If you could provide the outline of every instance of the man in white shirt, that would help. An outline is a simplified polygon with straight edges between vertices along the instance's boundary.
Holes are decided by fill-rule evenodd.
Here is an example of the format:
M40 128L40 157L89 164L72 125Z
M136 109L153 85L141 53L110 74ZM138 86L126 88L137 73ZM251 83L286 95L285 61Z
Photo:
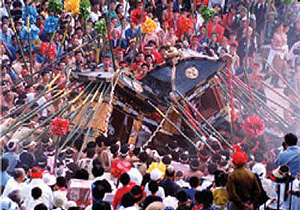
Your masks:
M38 187L42 190L42 194L41 199L42 203L46 205L49 209L51 209L53 204L53 193L50 187L44 182L42 178L42 174L41 170L37 167L33 167L31 170L31 175L32 179L31 181L26 188L23 189L24 201L23 207L24 205L24 207L28 206L32 201L33 203L33 197L31 196L31 192L33 188Z
M90 17L93 23L97 22L98 20L99 22L99 17L101 17L101 12L99 10L99 6L100 8L99 2L95 2L92 8L92 10L90 14Z
M12 177L8 180L3 192L2 196L5 197L6 197L12 192L15 190L21 190L26 187L27 184L22 182L26 179L26 177L25 172L23 168L16 168L13 173L13 177Z
M158 184L159 182L159 181L162 177L163 174L159 169L155 168L157 169L153 169L150 173L150 179L157 182ZM165 192L163 187L159 186L156 195L157 196L161 197L163 200L165 197ZM145 192L148 197L149 195L150 197L151 193L148 187L148 182L145 186Z

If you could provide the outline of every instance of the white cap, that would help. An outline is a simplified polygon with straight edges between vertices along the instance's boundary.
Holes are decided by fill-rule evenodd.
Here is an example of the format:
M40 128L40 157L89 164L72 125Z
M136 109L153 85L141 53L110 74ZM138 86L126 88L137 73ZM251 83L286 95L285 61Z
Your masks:
M140 186L142 182L143 178L143 177L139 171L139 170L133 167L126 173L130 176L130 180Z
M59 191L55 191L53 194L53 202L54 206L62 208L60 207L64 207L67 202L67 198L66 197L63 193L64 192Z
M150 172L150 179L156 181L160 179L161 178L163 174L159 169L156 168L154 169Z
M6 144L8 150L11 151L15 150L17 148L18 140L19 139L10 139Z
M49 186L54 186L52 185L56 184L56 177L52 175L49 173L44 173L43 176L43 178L42 178L45 184L47 184Z
M77 207L77 205L75 201L67 201L65 205L65 209L68 209L72 207Z
M257 163L253 166L252 171L252 172L256 174L261 178L266 176L266 170L265 166L261 163Z

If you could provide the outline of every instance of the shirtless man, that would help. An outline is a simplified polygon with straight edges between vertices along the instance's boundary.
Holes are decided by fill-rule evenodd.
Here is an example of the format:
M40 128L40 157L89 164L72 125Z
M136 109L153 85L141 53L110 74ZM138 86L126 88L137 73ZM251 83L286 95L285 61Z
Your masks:
M275 70L279 73L283 75L285 75L284 69L288 68L287 67L286 57L288 49L286 35L283 30L283 26L280 22L280 24L276 25L274 34L271 45L271 50L267 61L270 65L274 67ZM279 83L279 78L276 73L274 74L270 83L279 88L278 81Z

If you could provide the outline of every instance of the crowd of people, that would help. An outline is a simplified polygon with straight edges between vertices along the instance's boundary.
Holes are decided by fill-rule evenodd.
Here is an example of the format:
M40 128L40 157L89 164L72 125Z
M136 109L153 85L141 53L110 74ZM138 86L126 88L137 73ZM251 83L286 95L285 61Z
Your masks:
M4 0L0 8L1 28L0 32L1 84L0 132L14 125L18 125L1 137L1 190L0 209L32 209L36 210L57 209L148 209L209 210L226 209L230 210L273 209L300 209L299 196L300 150L297 143L299 119L290 112L300 113L296 105L300 100L296 97L300 92L300 6L298 2L257 0L211 0L179 1L167 0L137 1L111 0L105 1L89 0L91 8L88 19L84 20L79 16L79 1L63 0L64 9L58 14L48 10L49 2L45 0ZM232 57L231 69L233 74L264 95L266 82L278 91L282 91L290 103L288 112L284 113L285 121L292 122L294 134L282 135L286 131L271 119L268 123L274 125L264 142L262 137L248 138L240 128L233 133L228 122L224 121L215 127L232 145L239 144L233 149L219 139L210 140L212 151L198 141L196 153L182 147L182 142L171 141L163 148L154 148L150 146L136 147L112 135L96 137L85 144L82 136L57 154L57 143L54 135L46 127L45 120L64 109L67 103L77 97L83 88L75 84L67 96L52 99L71 82L65 70L67 66L76 66L76 71L93 71L114 72L121 67L127 68L130 77L140 80L157 67L167 62L169 49L176 49L179 53L188 50L219 59L228 53ZM50 101L54 101L27 120L20 118L21 113L30 112ZM63 113L64 118L69 116L84 99L80 99ZM201 11L206 6L214 9L212 17L206 20ZM142 22L149 21L155 25L154 30L146 30ZM105 19L106 25L103 33L97 30L97 24ZM77 9L70 10L67 5L77 4ZM56 77L52 87L47 86ZM54 88L53 92L47 92L49 88Z

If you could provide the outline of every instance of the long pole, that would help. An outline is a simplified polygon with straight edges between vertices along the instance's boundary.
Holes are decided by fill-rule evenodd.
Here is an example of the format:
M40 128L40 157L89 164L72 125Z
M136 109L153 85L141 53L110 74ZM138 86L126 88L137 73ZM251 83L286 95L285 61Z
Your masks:
M276 94L288 102L292 105L296 107L299 107L299 105L297 105L289 99L280 93L265 82L262 82L263 85Z
M68 142L76 133L81 127L80 124L82 123L82 119L86 113L85 113L87 109L88 109L90 105L94 100L96 96L97 96L99 91L102 86L102 84L100 84L96 92L94 93L95 88L96 90L97 85L94 86L92 90L91 90L89 95L87 96L83 102L84 106L83 110L80 115L77 119L74 126L73 125L73 130L69 133L67 139L66 138L65 142ZM88 101L91 97L91 99L88 103ZM92 95L93 93L93 97Z
M109 23L105 25L107 26L108 40L109 44L110 52L112 56L112 61L114 70L116 73L116 65L114 56L113 49L111 41L111 17L110 17L111 15L110 0L107 0L108 6L108 17L105 16L106 23Z
M86 42L81 45L78 46L74 48L69 52L66 53L62 55L54 61L49 63L45 66L39 70L34 72L33 75L33 76L40 73L46 68L54 64L55 64L59 63L60 60L74 52L75 52L85 46L90 44L96 39L100 36L98 35L93 38L93 39ZM23 80L20 80L16 83L15 83L13 87L15 87L20 84L20 83L25 81L25 79L21 79Z
M183 117L181 117L188 126L196 135L199 139L199 140L203 142L209 150L213 153L215 153L215 152L208 143L204 140L202 139L204 138L201 138L206 136L203 134L200 135L198 131L195 129L193 125L191 125L187 119L191 118L189 117L191 116L188 116L182 106L177 102L178 103L176 103L178 107L180 110L180 112L177 111L177 113L179 113L183 114ZM174 107L172 108L176 110Z
M26 13L27 29L28 39L29 45L29 49L30 65L30 70L31 80L32 84L34 82L33 77L33 67L32 54L31 43L32 45L31 40L31 33L30 35L31 29L29 15L29 11L27 3L27 1L25 0L24 3L25 3Z
M14 33L15 33L19 49L20 49L22 60L24 64L26 70L28 70L28 66L26 65L26 61L22 45L21 44L20 39L16 30L14 22L10 12L10 10L6 4L5 5L6 11L7 11L9 16L12 28Z
M53 78L53 79L42 92L43 93L41 93L30 102L28 102L20 106L19 106L13 110L7 115L2 117L1 119L0 117L0 120L7 118L14 114L18 112L22 109L27 106L30 107L32 105L41 98L41 97L55 89L58 88L58 85L49 89L49 86L50 88L57 79L58 79L59 75L57 77ZM26 112L27 110L26 108L22 113ZM62 84L64 84L63 82Z
M75 162L80 158L84 145L86 145L88 138L88 134L90 133L92 126L91 120L93 119L92 123L93 121L94 121L96 113L97 113L99 108L103 101L103 93L107 91L108 90L103 90L100 95L98 99L97 103L93 108L93 110L88 117L86 124L87 125L89 124L88 128L85 135L83 143L78 154L77 159ZM108 87L107 89L109 89Z
M13 125L1 132L1 134L2 136L22 125L24 122L28 120L32 117L37 113L43 109L49 106L53 103L61 98L65 97L67 95L72 91L70 90L64 93L62 92L60 92L53 97L50 101L44 104L43 105L36 108L26 115L17 121ZM78 87L82 85L82 83L77 86Z
M244 73L247 86L249 86L248 74L247 69L248 71L248 62L249 48L249 44L250 38L248 34L249 34L250 28L249 30L250 18L250 5L248 1L247 7L246 28L247 26L246 31L246 54L245 59L246 57L245 64Z
M293 94L297 97L298 101L300 101L300 97L299 95L289 84L282 76L274 67L273 69L273 66L268 63L266 59L265 58L265 62L269 67L269 68L275 72L276 74L289 89L291 90Z
M136 56L136 51L138 43L138 40L140 36L141 30L141 26L143 19L144 12L145 8L146 0L143 0L143 6L141 14L140 21L139 19L138 31L136 38L133 55L133 56L132 60L131 58L130 69L132 69L132 66Z
M172 125L184 138L196 149L197 152L199 150L195 144L182 130L169 119L166 117L165 116L165 114L157 107L150 101L149 100L147 101L149 105L155 109L161 116L165 118L168 123Z
M81 104L78 109L77 109L74 111L69 113L66 118L69 119L70 122L74 120L72 119L75 119L84 107L85 104ZM75 104L77 100L81 97L87 88L86 88L82 91L82 95L81 93L75 98L67 105L65 106L67 107L64 111L59 114L60 115L67 111L71 105ZM49 131L50 127L50 125L47 125L45 129L38 137L34 139L34 141L38 141L43 135ZM27 139L32 134L36 131L34 130L27 135L28 136L23 137L20 141ZM40 128L42 126L40 125L36 128L35 128L36 130ZM45 121L47 122L50 121L46 119ZM43 124L44 122L40 123Z
M200 117L218 136L218 138L219 138L226 143L229 147L230 148L232 148L232 145L228 142L227 141L216 129L212 126L196 108L181 94L183 93L180 93L177 89L176 91L179 95L183 101L189 105L198 116L200 116Z

